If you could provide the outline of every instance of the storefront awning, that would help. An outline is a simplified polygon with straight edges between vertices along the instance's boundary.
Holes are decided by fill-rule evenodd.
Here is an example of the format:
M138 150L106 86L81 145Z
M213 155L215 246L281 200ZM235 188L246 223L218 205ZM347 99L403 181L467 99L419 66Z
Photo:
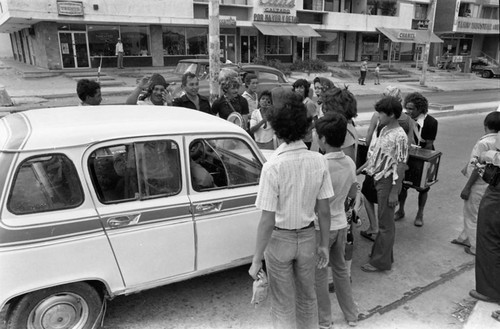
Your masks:
M377 27L376 29L387 37L393 42L409 43L426 44L429 40L429 31L425 30L396 29ZM443 41L437 36L431 32L430 43L442 43Z
M256 23L252 23L261 33L265 35L280 36L294 36L307 38L310 37L322 37L313 28L308 25L294 24L278 24Z

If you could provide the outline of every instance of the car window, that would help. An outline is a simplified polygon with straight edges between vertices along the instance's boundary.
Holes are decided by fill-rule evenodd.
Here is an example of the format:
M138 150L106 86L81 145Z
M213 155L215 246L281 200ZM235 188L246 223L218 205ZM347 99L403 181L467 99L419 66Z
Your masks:
M179 74L183 74L189 72L196 74L197 68L197 63L181 62L179 63L178 63L174 71L174 73Z
M8 205L8 210L17 215L49 211L59 210L78 207L84 201L83 191L79 177L74 165L71 160L62 154L50 154L39 156L28 159L21 163L15 175L14 183L9 196Z
M233 138L222 138L220 139L197 139L190 143L190 155L191 185L195 191L201 191L218 188L226 187L233 187L258 184L262 167L261 163L253 151L247 143L239 139Z
M93 184L99 199L103 203L113 203L126 201L141 200L158 197L163 197L178 194L181 189L181 173L179 149L177 144L173 141L167 140L155 140L151 141L117 145L98 149L89 156L89 168Z
M271 82L279 82L279 79L277 75L273 73L267 72L259 72L258 76L259 82L264 82L262 81Z

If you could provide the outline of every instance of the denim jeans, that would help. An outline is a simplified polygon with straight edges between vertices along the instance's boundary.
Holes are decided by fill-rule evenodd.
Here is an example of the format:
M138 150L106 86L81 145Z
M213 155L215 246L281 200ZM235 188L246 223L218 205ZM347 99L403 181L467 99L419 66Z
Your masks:
M345 249L347 233L347 228L330 231L329 242L329 248L330 266L332 270L334 286L338 302L347 321L357 321L358 315L358 310L353 298L350 280L345 260ZM331 306L328 285L328 272L326 267L322 269L316 269L316 275L315 282L318 305L319 324L320 328L329 328L332 321ZM319 240L319 231L316 231L317 237Z
M384 178L384 177L375 182L375 187L377 192L378 206L378 211L379 231L372 247L371 256L369 263L380 270L390 270L393 262L393 249L395 238L395 225L394 218L395 208L388 205L389 198L389 194L392 188L392 174L388 177Z
M312 227L298 231L274 230L264 254L266 263L270 292L272 324L274 329L318 329L318 315L316 295L314 284L316 261L316 246L315 229Z

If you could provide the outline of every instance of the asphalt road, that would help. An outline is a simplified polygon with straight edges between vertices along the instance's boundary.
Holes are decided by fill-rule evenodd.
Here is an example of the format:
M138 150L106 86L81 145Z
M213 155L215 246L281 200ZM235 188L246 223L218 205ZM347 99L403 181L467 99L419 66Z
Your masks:
M464 325L453 315L461 305L474 303L467 293L474 285L474 259L459 247L448 242L459 234L461 223L462 202L458 195L466 179L459 172L466 162L474 143L483 133L482 122L486 113L477 113L439 118L439 129L436 148L443 151L439 172L439 181L431 189L422 228L415 227L412 222L416 212L417 195L414 190L410 190L406 210L407 218L396 223L396 241L394 251L395 262L392 270L384 273L364 273L358 267L367 261L371 243L355 233L355 250L352 270L353 292L363 318L357 328L442 328L459 329ZM205 328L271 328L268 301L256 308L250 305L252 281L247 273L248 265L147 291L135 295L118 297L109 302L103 328L124 329ZM332 304L334 314L335 328L348 328L335 300ZM366 229L368 224L364 223L361 229Z

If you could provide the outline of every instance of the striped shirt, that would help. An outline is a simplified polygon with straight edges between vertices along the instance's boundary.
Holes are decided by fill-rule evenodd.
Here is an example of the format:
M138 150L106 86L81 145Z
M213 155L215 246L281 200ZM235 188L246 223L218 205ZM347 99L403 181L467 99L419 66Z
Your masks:
M296 141L289 144L283 143L263 166L256 203L257 208L275 213L275 227L287 229L298 229L308 225L316 218L314 209L316 201L333 197L333 190L326 160L320 153L308 151L306 145L301 141Z

